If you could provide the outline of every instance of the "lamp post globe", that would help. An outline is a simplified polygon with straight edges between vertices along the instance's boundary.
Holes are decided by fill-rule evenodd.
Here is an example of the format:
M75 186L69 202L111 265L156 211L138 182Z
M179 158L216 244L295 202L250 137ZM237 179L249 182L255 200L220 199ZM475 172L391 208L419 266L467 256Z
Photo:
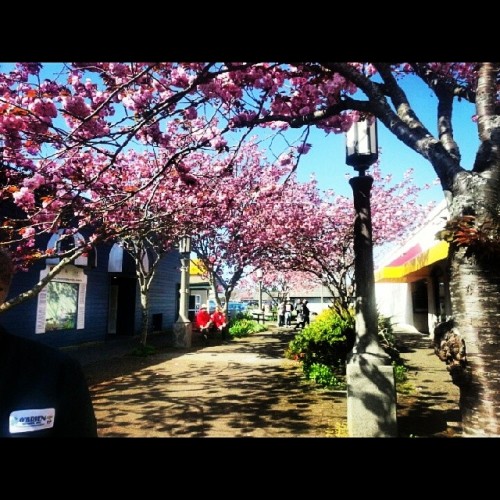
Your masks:
M359 175L365 175L366 170L378 160L378 136L377 121L374 119L370 120L369 118L356 122L354 122L346 134L346 164L353 167L355 170L359 171Z

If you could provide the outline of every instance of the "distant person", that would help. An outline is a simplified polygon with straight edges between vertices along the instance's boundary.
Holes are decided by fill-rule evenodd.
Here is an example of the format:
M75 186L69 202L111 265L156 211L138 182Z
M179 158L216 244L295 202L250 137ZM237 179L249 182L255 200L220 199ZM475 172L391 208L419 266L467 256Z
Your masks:
M224 343L228 340L228 330L227 332L228 323L227 318L221 306L216 306L216 311L212 314L211 319L216 331L221 333L221 338Z
M291 327L292 313L293 309L293 305L288 299L285 303L285 326L287 327Z
M282 299L278 304L277 308L277 312L278 322L277 326L282 328L285 324L285 303Z
M202 304L199 310L196 315L195 320L195 325L199 330L205 343L209 342L208 341L208 337L211 328L213 324L211 318L211 316L207 309L207 304Z
M84 374L79 362L55 348L50 347L35 341L13 335L0 326L0 437L24 438L29 437L97 437L97 424L90 394ZM0 304L4 302L8 294L15 268L8 253L0 248Z
M293 307L295 311L298 314L300 310L301 311L303 299L297 299Z
M304 327L303 303L303 300L297 300L295 307L296 315L296 325L295 329L300 329Z
M308 306L308 300L306 300L304 299L302 303L303 326L304 327L310 324L310 310Z
M300 328L304 328L305 326L310 324L310 310L308 306L308 302L306 299L302 299L300 303L297 308L298 313L297 314L297 327Z

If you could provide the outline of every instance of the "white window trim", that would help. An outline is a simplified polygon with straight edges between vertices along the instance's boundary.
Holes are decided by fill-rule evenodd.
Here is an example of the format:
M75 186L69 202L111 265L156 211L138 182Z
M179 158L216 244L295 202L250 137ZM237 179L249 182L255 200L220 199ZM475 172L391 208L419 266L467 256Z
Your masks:
M77 321L76 330L85 329L85 310L86 300L87 276L81 268L72 265L68 265L52 280L53 282L73 283L79 284L78 306L77 315ZM36 327L35 334L46 333L46 320L47 298L47 286L45 286L38 295L38 299L36 323ZM52 266L48 266L40 272L40 279L43 279L49 272Z

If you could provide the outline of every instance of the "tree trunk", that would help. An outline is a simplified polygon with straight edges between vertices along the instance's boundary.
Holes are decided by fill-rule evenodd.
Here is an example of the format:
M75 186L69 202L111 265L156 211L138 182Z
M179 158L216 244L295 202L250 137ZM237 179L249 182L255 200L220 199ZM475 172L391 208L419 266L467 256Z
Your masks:
M500 436L500 317L499 303L500 293L500 269L498 233L498 173L498 164L481 173L462 174L455 179L453 202L450 208L450 219L457 220L464 216L471 216L475 218L474 227L471 232L472 237L465 246L450 245L449 261L450 283L450 294L453 318L457 336L464 345L465 358L450 370L454 383L460 387L460 407L462 415L463 432L465 436ZM476 235L484 234L479 245ZM490 230L483 231L488 226Z
M450 265L450 291L455 325L465 343L466 355L466 363L463 370L459 370L452 374L453 381L460 387L460 407L462 415L463 434L467 436L500 436L500 312L499 308L500 286L500 266L497 259L491 259L485 262L473 256L468 256L466 250L462 248L451 254Z
M140 290L141 314L141 338L140 343L144 346L146 346L149 324L149 287L142 287L141 285Z

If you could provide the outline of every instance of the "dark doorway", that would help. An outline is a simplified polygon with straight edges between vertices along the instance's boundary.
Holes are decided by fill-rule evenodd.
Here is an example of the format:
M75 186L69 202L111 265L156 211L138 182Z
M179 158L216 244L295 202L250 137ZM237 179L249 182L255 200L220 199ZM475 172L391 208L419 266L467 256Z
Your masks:
M178 282L176 285L176 293L175 297L176 297L175 301L176 321L179 319L180 307L180 285Z
M108 329L108 334L124 336L132 336L135 332L136 289L136 278L120 276L112 276L110 285L109 306Z
M427 280L420 280L413 283L412 290L412 295L413 309L415 313L428 313L428 305Z
M195 312L196 304L196 296L192 295L190 295L189 300L188 314L188 318L192 323L195 319L196 311Z
M429 333L429 323L428 316L429 310L427 280L423 279L412 283L412 292L413 314L413 324L421 333Z

